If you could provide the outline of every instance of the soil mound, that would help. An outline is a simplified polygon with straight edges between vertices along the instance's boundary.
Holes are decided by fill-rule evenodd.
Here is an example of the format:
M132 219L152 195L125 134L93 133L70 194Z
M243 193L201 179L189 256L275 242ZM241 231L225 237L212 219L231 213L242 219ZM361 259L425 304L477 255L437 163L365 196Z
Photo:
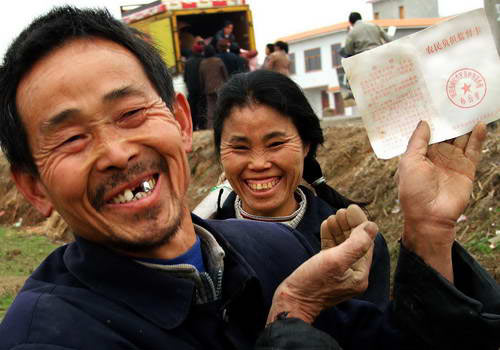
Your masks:
M341 193L355 200L369 202L368 209L372 220L376 221L385 237L394 257L397 253L398 240L401 233L402 218L397 197L397 189L393 178L396 171L398 162L397 158L386 161L378 160L372 151L364 127L352 124L345 124L324 128L325 144L318 151L318 158L328 182ZM470 205L459 221L457 238L495 277L500 282L500 242L495 244L490 242L491 238L500 236L499 220L500 216L500 167L500 130L490 130L483 152L483 157L479 167ZM19 194L10 178L8 165L3 155L0 159L0 225L12 225L34 232L47 235L55 240L66 241L72 239L63 220L58 215L45 220ZM214 153L212 131L200 131L194 133L193 151L189 156L192 180L188 195L190 208L194 208L199 201L206 196L212 187L216 185L221 172L220 166Z

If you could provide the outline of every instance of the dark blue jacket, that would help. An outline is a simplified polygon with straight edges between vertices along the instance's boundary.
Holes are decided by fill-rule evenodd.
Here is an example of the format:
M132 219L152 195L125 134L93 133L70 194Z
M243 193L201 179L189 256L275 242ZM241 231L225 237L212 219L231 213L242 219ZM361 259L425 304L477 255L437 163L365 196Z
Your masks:
M375 239L372 263L369 276L369 286L365 293L355 298L373 303L383 309L388 305L390 293L390 256L386 242L382 234L378 233ZM319 252L321 247L320 236L320 227L322 222L337 211L338 208L333 208L327 203L305 187L300 186L306 197L307 203L306 211L296 230L302 233L315 252ZM222 205L218 209L216 219L221 219L236 218L234 204L236 197L236 193L232 191Z
M223 285L222 300L201 306L193 303L194 285L192 281L174 277L167 273L140 265L129 258L82 239L55 250L30 277L13 303L0 327L0 349L31 349L54 350L79 349L251 349L258 335L262 331L274 290L280 282L301 263L314 253L302 235L282 225L236 220L206 221L193 217L194 222L210 231L226 252ZM420 314L432 301L427 300L429 293L422 299L416 289L425 288L444 296L437 310L432 310L432 316L439 319L446 318L449 308L443 307L447 295L456 295L453 306L461 310L454 313L467 318L460 325L480 327L476 332L480 342L495 342L495 325L484 320L483 312L499 311L498 302L481 300L481 296L498 297L491 285L485 295L486 280L482 274L479 282L473 279L477 274L467 261L461 262L464 275L457 280L469 280L471 284L471 296L465 296L441 279L415 256L403 249L400 264L402 272L411 267L412 272L423 276L416 281L414 277L401 282L398 303L382 312L371 303L353 300L323 312L315 323L316 328L328 331L344 349L407 349L419 339L435 341L447 336L432 333L442 325ZM410 326L401 313L412 320L412 314L417 315L417 323ZM393 326L398 316L404 333ZM480 299L472 299L478 293Z

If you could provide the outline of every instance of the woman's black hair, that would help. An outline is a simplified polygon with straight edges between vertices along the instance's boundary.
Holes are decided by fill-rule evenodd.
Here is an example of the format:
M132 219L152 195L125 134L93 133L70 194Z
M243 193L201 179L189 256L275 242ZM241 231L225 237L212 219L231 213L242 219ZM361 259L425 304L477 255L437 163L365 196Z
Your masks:
M234 107L240 108L254 104L261 104L272 108L289 117L296 128L303 143L309 146L309 151L304 160L303 178L314 187L318 197L324 200L334 208L345 208L351 204L360 204L345 197L329 186L324 180L321 168L315 157L318 146L324 142L323 132L318 118L299 86L285 75L267 70L257 70L252 72L233 75L219 91L216 111L214 117L214 137L216 152L220 156L221 136L225 120L229 117Z

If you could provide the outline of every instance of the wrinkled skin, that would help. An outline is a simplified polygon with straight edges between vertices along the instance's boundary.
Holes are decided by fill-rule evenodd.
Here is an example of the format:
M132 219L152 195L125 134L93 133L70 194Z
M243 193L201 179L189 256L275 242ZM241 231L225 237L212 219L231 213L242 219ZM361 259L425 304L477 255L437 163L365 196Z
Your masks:
M281 283L274 295L271 310L268 316L268 323L274 321L279 313L285 311L289 312L289 317L296 317L311 323L322 309L330 307L349 299L365 291L368 286L368 279L373 253L373 242L378 230L377 224L367 220L365 213L356 205L351 205L346 209L340 209L321 224L321 231L322 251L304 263Z
M191 148L191 121L185 97L178 95L171 109L166 106L145 74L138 60L131 52L117 44L106 40L95 38L72 40L38 61L19 83L16 101L19 113L27 130L29 143L39 174L35 175L14 170L14 178L18 187L38 210L48 216L53 209L57 210L77 235L128 254L163 258L176 257L194 244L195 237L188 208L183 203L190 177L186 154ZM152 176L157 179L156 186L146 198L127 203L114 203L112 199L128 188L133 188Z
M294 194L302 178L304 159L308 152L309 147L303 143L297 130L291 118L268 106L260 104L252 104L244 107L234 107L225 121L222 132L220 157L226 177L241 200L243 209L250 214L269 217L286 216L292 214L299 206ZM251 184L257 183L273 183L272 188L261 190L252 189Z
M458 219L468 205L473 186L476 168L480 160L482 146L486 137L486 129L484 124L478 124L470 133L446 142L442 142L427 146L430 139L430 128L426 122L421 122L410 139L408 147L399 164L397 179L398 183L399 197L404 219L404 228L402 236L402 241L405 246L414 252L451 282L453 282L453 271L451 261L451 247L455 239L455 226Z

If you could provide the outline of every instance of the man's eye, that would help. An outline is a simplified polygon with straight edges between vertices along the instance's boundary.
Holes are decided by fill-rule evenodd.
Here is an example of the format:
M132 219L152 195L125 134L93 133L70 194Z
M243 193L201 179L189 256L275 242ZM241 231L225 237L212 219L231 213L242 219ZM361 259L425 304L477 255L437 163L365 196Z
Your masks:
M64 144L69 144L78 140L82 139L84 136L85 135L75 135L67 139L62 143Z
M140 126L145 121L146 117L145 108L137 108L139 109L134 109L124 113L121 115L118 121L118 124L125 128L134 128Z
M135 109L127 112L122 115L122 118L128 118L133 116L144 110L144 108L138 108L140 109Z
M243 145L236 145L232 147L236 150L248 150L248 147Z

